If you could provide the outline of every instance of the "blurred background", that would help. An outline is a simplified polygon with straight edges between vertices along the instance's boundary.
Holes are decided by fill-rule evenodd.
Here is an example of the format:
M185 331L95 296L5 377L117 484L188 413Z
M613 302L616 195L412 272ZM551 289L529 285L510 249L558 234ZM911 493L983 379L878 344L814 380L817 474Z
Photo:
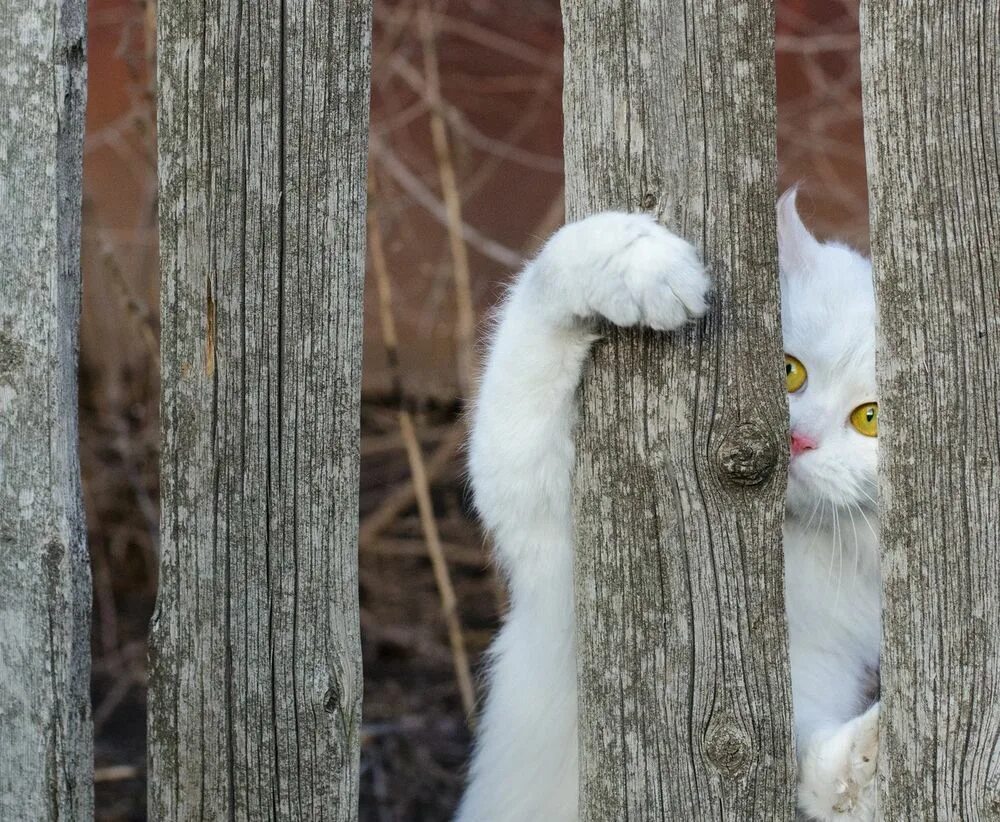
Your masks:
M504 594L489 564L487 543L470 515L460 453L462 396L488 313L517 267L563 220L561 88L562 46L559 0L435 0L430 31L417 25L417 1L375 0L370 161L376 207L369 219L369 277L366 291L362 437L360 587L365 684L362 742L361 820L448 820L459 797L470 738L465 714L470 688L459 686L467 669L479 697L478 665L502 614ZM94 585L93 692L98 820L145 820L146 633L155 598L158 543L158 263L156 213L155 10L154 0L89 0L89 101L84 165L83 302L80 379L81 455ZM800 208L816 232L868 248L858 56L857 0L777 0L780 185L803 182ZM400 432L375 277L388 281L396 325L402 390L413 415L418 458ZM429 478L429 504L422 524L410 476L414 458ZM430 526L441 563L435 576L426 538ZM442 609L451 589L456 604L449 618Z

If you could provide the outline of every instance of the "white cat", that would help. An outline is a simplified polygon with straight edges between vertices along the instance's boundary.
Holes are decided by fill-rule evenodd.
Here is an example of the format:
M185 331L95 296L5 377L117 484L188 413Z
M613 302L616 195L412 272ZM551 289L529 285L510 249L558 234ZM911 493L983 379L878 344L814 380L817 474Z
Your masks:
M646 216L604 213L561 228L519 276L501 310L480 391L471 438L470 467L477 508L495 538L498 561L510 584L511 609L492 649L489 684L467 791L457 815L458 822L575 822L578 779L571 500L577 386L600 317L622 326L644 325L667 332L704 313L710 282L693 248ZM792 437L784 537L786 591L796 735L800 761L799 807L815 820L871 820L875 812L874 775L878 723L877 678L880 635L880 585L875 497L877 416L874 355L874 301L869 262L844 246L816 241L798 218L793 191L778 203L782 311Z

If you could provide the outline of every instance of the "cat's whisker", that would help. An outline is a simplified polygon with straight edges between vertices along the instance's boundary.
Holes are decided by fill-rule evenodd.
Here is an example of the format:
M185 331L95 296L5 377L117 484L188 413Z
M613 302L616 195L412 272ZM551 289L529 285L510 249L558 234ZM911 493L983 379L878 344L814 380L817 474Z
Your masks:
M861 506L858 507L859 512L863 518L872 536L877 542L878 538L878 533L875 527L874 527Z
M858 487L855 492L864 496L872 505L875 510L879 509L878 508L878 502L876 498L863 487Z
M811 553L822 530L823 518L825 514L826 500L821 498L820 501L820 508L819 519L815 528L811 534L808 549ZM809 534L808 528L805 533Z
M803 530L807 535L810 531L810 527L816 514L819 509L822 498L816 500L812 508ZM822 515L819 520L822 521Z
M847 510L851 519L852 529L854 536L854 575L852 581L852 588L856 587L860 564L860 554L859 539L852 508L857 506L860 512L860 507L857 503L853 503L848 506Z
M830 549L830 558L827 576L827 584L829 585L832 581L832 573L834 558L836 552L837 540L837 507L835 503L831 505L832 527L832 532L833 540Z
M840 528L838 507L834 506L835 528L835 536L836 550L838 562L838 572L834 603L835 608L839 603L839 599L844 570L843 553L843 535Z

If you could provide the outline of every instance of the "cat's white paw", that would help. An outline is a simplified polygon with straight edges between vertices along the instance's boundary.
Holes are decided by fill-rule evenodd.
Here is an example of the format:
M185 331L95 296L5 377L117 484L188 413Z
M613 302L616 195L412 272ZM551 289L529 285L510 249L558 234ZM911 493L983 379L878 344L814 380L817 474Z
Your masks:
M799 789L799 805L810 817L821 822L869 822L875 818L876 800L875 774L878 746L879 702L862 715L848 722L830 737L812 746L802 761Z
M660 225L649 215L608 212L592 216L563 228L552 238L539 260L540 274L546 281L547 298L571 315L583 319L603 317L618 326L644 325L659 330L676 329L692 318L702 316L706 311L710 280L693 246ZM548 265L546 259L550 255L559 265Z

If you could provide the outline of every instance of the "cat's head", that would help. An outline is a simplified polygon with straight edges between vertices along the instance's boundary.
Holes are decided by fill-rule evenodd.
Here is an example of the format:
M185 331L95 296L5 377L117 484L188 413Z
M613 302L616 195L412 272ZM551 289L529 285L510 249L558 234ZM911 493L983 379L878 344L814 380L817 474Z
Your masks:
M791 434L787 500L788 512L797 517L826 516L835 508L874 508L877 491L877 404L875 365L875 305L870 262L842 244L817 241L799 218L794 188L780 199L778 206L779 261L782 296L782 318Z

